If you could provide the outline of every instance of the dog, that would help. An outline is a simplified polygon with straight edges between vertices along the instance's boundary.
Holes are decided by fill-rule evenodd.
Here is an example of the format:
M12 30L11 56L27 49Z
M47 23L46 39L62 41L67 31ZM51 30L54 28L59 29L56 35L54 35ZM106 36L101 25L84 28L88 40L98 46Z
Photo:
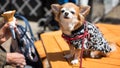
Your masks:
M109 44L105 39L103 36L103 35L99 29L94 25L85 20L86 16L88 15L90 10L90 6L78 6L73 3L69 3L71 2L67 3L66 3L62 5L57 4L53 4L52 3L51 8L55 17L55 20L58 22L63 34L62 35L63 38L68 42L70 49L70 54L64 56L65 58L69 58L74 57L72 61L70 62L73 64L77 64L79 62L79 58L82 52L82 49L84 49L83 54L87 51L89 52L90 50L90 53L85 53L88 54L89 54L91 58L99 58L103 56L108 56L106 55L112 51L112 47Z

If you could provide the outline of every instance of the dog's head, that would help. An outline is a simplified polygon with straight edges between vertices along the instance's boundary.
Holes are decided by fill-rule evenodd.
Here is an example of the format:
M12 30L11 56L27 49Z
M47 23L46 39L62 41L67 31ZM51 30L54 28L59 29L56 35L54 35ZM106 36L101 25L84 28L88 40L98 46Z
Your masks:
M72 3L67 3L62 5L56 4L52 4L51 7L53 12L55 16L56 21L58 21L60 26L62 30L62 31L66 32L70 32L69 33L74 30L81 26L85 19L85 16L89 13L90 7L91 6L78 6Z

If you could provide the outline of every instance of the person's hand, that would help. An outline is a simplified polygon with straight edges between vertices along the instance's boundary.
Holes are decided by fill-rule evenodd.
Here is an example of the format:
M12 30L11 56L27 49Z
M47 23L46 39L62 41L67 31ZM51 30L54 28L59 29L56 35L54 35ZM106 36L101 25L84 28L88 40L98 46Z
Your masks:
M3 27L2 25L2 28L0 30L0 43L2 43L9 39L11 35L9 27L9 24L7 22L6 25L5 23Z
M6 59L8 64L14 64L15 66L19 66L20 68L24 68L24 67L26 64L25 58L23 54L17 53L7 53L7 55Z
M0 20L0 44L2 44L3 43L11 37L10 27L10 23L8 23L8 22L4 20L5 19L1 17ZM15 25L17 24L17 20L16 19L12 22L15 22ZM14 29L16 29L16 25L15 27L14 25Z

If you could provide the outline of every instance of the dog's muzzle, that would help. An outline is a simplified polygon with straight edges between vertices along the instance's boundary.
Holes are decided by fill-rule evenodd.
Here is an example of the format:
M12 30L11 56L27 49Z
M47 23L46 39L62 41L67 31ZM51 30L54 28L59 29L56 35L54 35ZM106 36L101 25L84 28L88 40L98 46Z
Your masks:
M68 15L70 14L67 12L64 13L64 18L69 19Z

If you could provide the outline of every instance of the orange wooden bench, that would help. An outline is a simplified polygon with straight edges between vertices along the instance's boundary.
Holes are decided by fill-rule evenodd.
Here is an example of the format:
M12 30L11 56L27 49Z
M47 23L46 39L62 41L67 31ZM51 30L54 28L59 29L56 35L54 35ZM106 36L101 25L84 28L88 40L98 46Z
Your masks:
M46 56L44 48L42 43L41 40L37 40L39 41L35 41L34 45L35 44L36 51L37 50L40 57L41 58L45 58Z
M66 54L69 50L69 49L68 45L61 36L61 34L62 34L60 30L58 31L48 32L41 34L41 37L43 45L45 49L46 55L49 62L50 68L79 68L79 64L75 65L73 65L69 64L69 61L68 61L63 57L65 53ZM109 42L113 42L117 44L116 49L117 47L116 51L115 51L110 54L110 56L99 59L93 59L89 58L83 59L83 62L82 67L85 68L120 68L120 25L116 25L102 24L96 24L103 33L105 37ZM36 48L39 49L39 47Z

